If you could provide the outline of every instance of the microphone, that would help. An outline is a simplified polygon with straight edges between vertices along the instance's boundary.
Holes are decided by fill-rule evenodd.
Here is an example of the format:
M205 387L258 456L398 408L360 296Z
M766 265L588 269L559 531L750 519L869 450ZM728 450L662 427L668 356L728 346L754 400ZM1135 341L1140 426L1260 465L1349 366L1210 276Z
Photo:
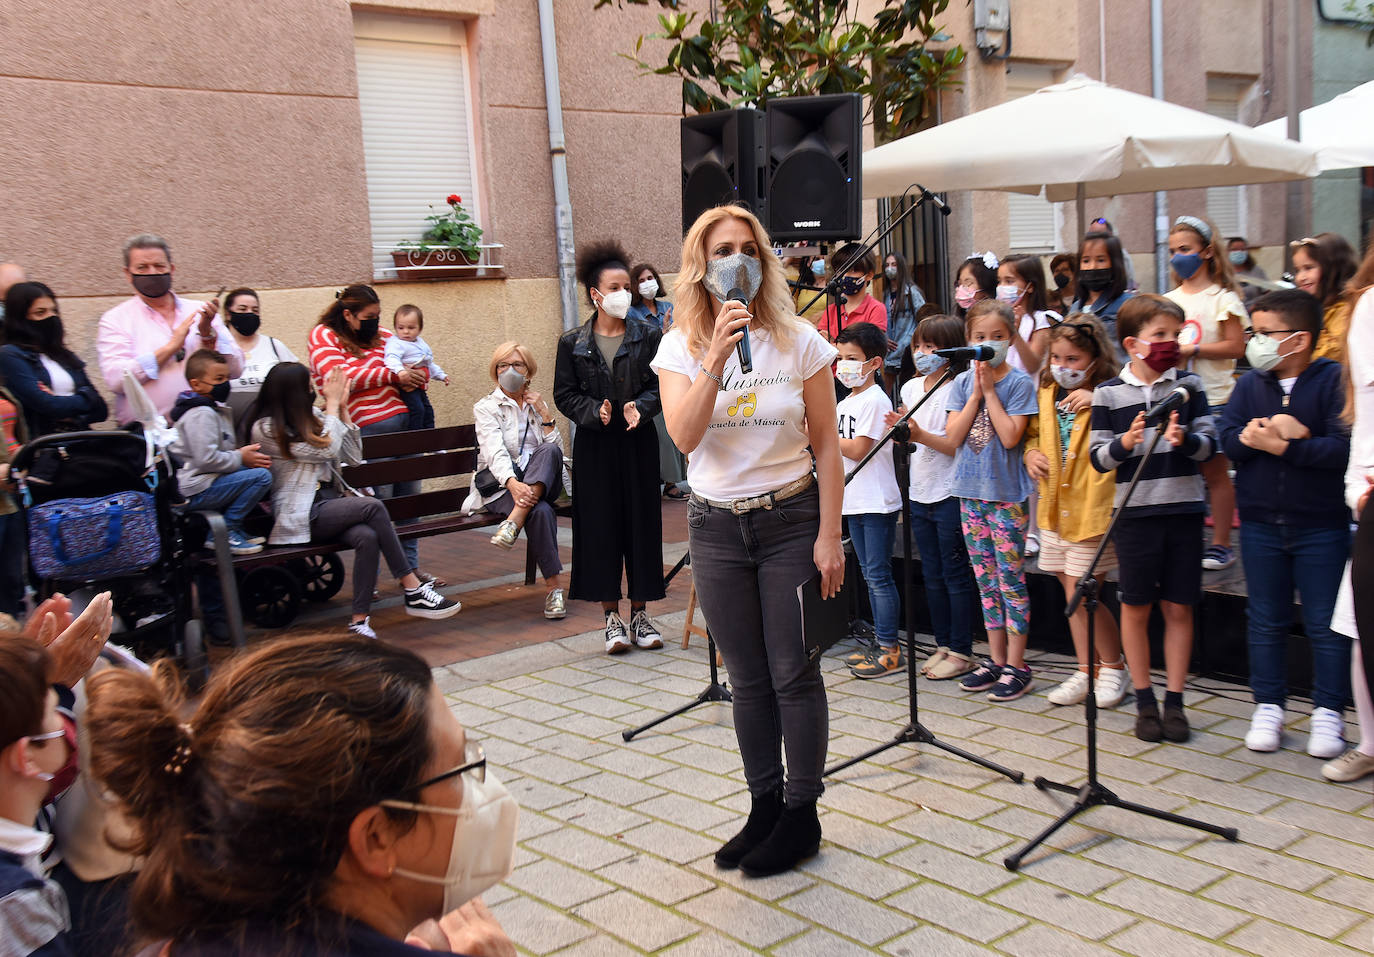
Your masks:
M951 213L951 209L946 203L935 194L925 187L921 187L924 198L933 203L943 216L949 216Z
M961 347L936 350L934 354L955 361L969 360L984 361L991 360L997 352L991 345L977 345L979 346Z
M741 374L750 374L753 369L751 348L747 323L742 329L742 336L736 345L737 353ZM738 287L732 287L727 294L727 300L739 301L747 307L748 305L744 291Z
M1166 420L1172 412L1184 407L1197 392L1198 388L1193 381L1186 379L1179 381L1175 388L1168 393L1152 408L1146 412L1146 425L1159 424Z

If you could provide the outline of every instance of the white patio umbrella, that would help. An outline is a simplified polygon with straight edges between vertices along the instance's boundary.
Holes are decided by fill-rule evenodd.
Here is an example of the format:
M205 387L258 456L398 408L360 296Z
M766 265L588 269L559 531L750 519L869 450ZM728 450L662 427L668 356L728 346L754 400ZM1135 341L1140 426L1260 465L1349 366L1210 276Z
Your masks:
M1050 201L1078 200L1079 230L1082 234L1084 198L1163 190L1287 181L1315 176L1319 171L1314 148L1261 134L1255 129L1192 109L1123 90L1079 75L1069 80L867 151L863 158L863 187L866 198L900 195L914 180L932 191L990 189L1045 195Z
M1299 141L1304 145L1317 149L1319 166L1322 171L1374 166L1374 90L1374 80L1339 95L1329 101L1302 111L1299 115ZM1257 132L1277 138L1287 138L1287 118L1283 117L1254 128Z

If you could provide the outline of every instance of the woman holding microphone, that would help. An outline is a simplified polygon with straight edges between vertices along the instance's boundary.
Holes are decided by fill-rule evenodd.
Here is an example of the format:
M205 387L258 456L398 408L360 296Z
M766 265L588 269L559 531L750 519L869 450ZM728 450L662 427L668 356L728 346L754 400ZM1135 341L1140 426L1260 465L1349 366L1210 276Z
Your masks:
M689 543L698 598L734 685L734 723L752 803L747 823L714 857L718 866L758 877L784 872L818 851L821 832L816 810L828 732L828 709L818 661L806 662L797 587L820 573L822 596L832 598L842 585L841 508L843 485L831 368L837 350L794 314L782 267L759 220L740 206L722 206L704 212L685 236L672 330L665 335L655 360L667 428L677 447L689 457ZM754 371L742 374L735 349L748 326ZM726 300L735 288L743 298Z

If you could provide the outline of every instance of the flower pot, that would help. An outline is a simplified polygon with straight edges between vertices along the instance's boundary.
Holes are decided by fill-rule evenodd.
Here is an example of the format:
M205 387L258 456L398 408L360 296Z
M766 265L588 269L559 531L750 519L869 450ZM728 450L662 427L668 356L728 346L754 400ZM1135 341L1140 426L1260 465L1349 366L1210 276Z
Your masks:
M398 279L430 279L453 278L473 275L476 271L472 268L476 261L458 248L435 248L425 249L410 248L392 250L391 254Z

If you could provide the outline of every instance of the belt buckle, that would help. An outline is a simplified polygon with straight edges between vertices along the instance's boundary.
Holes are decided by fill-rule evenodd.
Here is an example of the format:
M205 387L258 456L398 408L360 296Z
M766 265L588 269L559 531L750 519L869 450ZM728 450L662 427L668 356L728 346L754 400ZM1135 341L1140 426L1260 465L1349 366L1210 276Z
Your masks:
M732 514L739 516L744 514L751 510L750 503L754 500L750 499L737 499L731 501L729 507Z

